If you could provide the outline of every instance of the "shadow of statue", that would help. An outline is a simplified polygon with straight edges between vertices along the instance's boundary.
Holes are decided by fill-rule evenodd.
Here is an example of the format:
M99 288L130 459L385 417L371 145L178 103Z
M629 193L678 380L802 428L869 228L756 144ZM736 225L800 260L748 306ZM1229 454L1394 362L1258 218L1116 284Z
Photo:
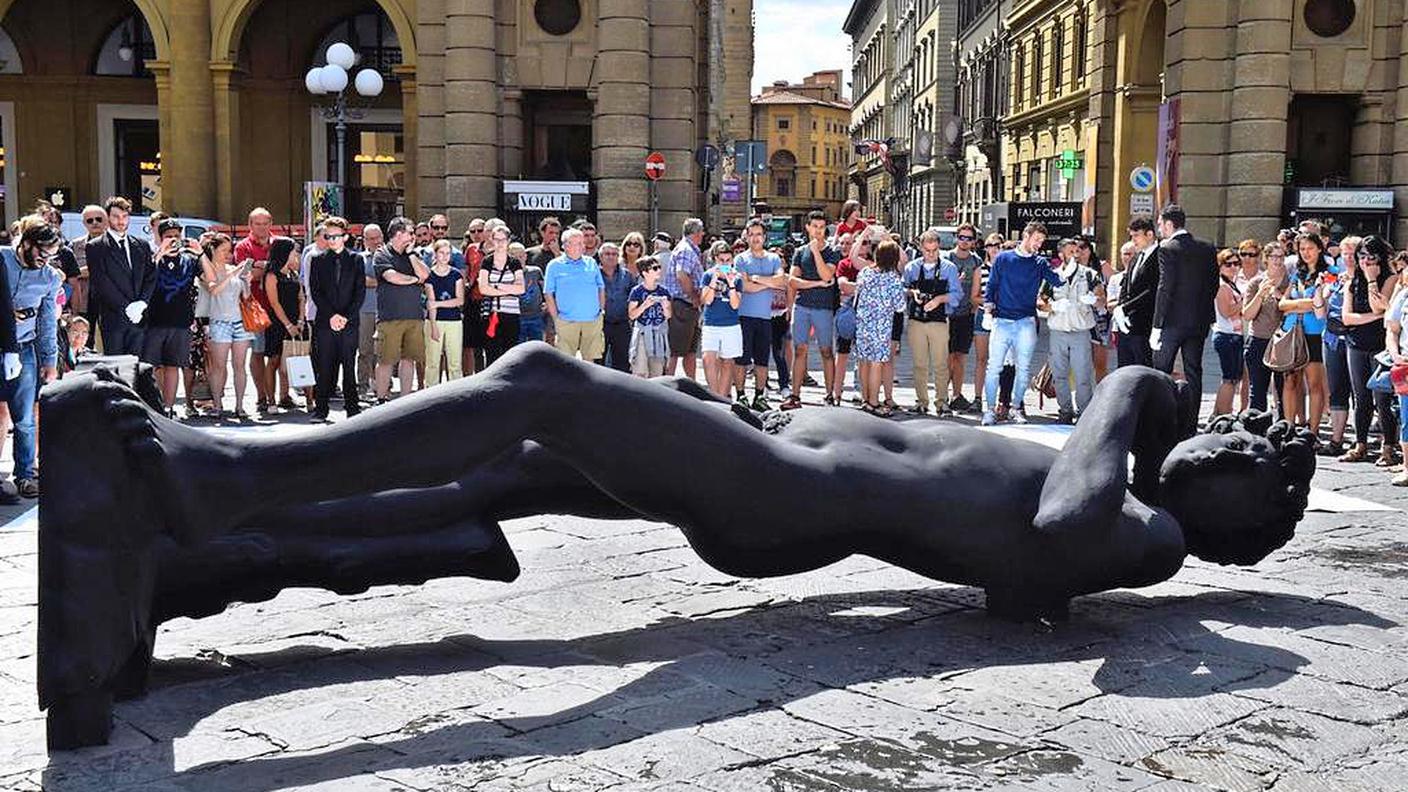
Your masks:
M662 620L648 626L569 640L487 640L464 634L432 642L354 650L280 666L307 648L297 647L239 658L256 666L280 668L201 682L197 695L185 695L190 686L162 687L165 667L179 665L184 675L190 662L157 661L150 696L117 706L117 717L159 740L117 760L110 749L103 761L128 767L146 762L150 777L199 788L209 773L238 773L232 787L261 792L297 783L333 781L369 772L542 756L568 756L748 712L780 708L823 691L902 678L946 678L977 669L1051 662L1100 661L1090 681L1101 696L1135 690L1138 696L1189 699L1240 690L1272 688L1293 677L1309 661L1291 650L1227 638L1206 623L1296 630L1321 625L1361 625L1385 630L1398 624L1356 607L1284 594L1215 591L1192 597L1148 597L1126 592L1085 597L1075 602L1080 619L1051 630L988 618L975 608L954 606L975 596L972 589L954 588L818 596L749 610L723 618ZM566 670L571 667L621 668L642 662L661 665L595 697L547 714L490 718L460 710L437 727L435 716L401 728L399 739L380 738L375 748L360 739L325 751L202 764L176 771L173 744L204 719L229 706L306 688L311 677L328 684L489 671L500 666ZM54 754L43 775L45 789L62 790L93 781L84 771L89 751ZM919 614L917 621L903 620L907 607Z

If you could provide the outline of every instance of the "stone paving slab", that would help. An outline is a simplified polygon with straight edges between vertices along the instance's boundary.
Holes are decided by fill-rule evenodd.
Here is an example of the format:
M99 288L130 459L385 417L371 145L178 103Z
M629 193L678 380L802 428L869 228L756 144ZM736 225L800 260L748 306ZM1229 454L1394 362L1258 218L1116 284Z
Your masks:
M585 790L699 792L738 790L1073 790L1341 792L1408 790L1408 526L1401 513L1310 514L1292 543L1252 570L1191 563L1172 581L1148 588L1077 599L1070 622L1049 628L996 621L981 613L981 591L926 580L871 559L852 558L810 575L739 581L703 566L674 529L645 522L536 517L505 525L525 572L513 585L453 578L415 587L380 587L350 598L302 588L200 620L178 619L161 627L151 694L119 706L112 745L48 756L34 694L35 536L32 518L0 528L0 790ZM1331 462L1322 466L1314 486L1404 508L1408 493L1388 487L1383 472Z

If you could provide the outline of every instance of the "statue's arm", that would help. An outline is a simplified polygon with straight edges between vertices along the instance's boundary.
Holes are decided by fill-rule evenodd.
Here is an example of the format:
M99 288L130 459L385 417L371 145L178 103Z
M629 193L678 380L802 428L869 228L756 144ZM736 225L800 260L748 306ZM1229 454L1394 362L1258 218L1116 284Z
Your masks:
M1034 525L1039 532L1050 534L1075 531L1087 526L1104 526L1119 518L1127 490L1149 506L1156 505L1159 469L1168 452L1182 439L1191 434L1192 422L1187 420L1175 382L1167 375L1147 367L1128 367L1117 370L1104 380L1045 480ZM1133 452L1135 459L1133 482L1129 482L1128 457Z

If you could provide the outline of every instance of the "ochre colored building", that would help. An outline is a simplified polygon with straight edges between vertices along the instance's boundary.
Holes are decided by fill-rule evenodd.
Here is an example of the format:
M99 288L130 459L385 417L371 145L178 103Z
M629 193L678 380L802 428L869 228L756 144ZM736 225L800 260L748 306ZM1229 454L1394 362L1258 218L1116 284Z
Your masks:
M659 188L660 227L678 233L679 222L706 209L693 156L699 144L747 136L752 65L751 0L321 0L0 0L0 134L4 215L10 219L40 196L62 191L70 209L113 193L126 194L152 209L238 222L253 205L266 205L280 222L301 222L304 181L334 179L339 155L348 162L348 215L368 220L447 209L457 230L472 217L506 213L522 228L535 225L540 211L517 208L522 191L572 200L570 214L588 214L612 237L651 223L642 163L652 149L666 154L668 171ZM371 101L354 99L346 150L338 151L333 129L303 81L333 41L346 41L386 82L382 95Z
M835 219L846 197L846 176L851 157L849 129L851 107L841 95L842 71L815 72L798 85L778 80L752 100L755 135L766 142L769 159L767 172L756 179L756 197L767 203L774 217L792 217L795 228L800 228L808 212L819 208Z

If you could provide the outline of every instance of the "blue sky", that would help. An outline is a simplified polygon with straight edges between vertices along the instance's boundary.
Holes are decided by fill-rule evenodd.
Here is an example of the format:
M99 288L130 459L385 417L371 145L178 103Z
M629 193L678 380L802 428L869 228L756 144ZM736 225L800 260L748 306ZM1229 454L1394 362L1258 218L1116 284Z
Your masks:
M815 71L845 67L849 79L849 38L840 30L851 5L851 0L755 0L756 33L755 42L754 94L763 86L781 78L795 83ZM849 95L849 82L844 90Z

